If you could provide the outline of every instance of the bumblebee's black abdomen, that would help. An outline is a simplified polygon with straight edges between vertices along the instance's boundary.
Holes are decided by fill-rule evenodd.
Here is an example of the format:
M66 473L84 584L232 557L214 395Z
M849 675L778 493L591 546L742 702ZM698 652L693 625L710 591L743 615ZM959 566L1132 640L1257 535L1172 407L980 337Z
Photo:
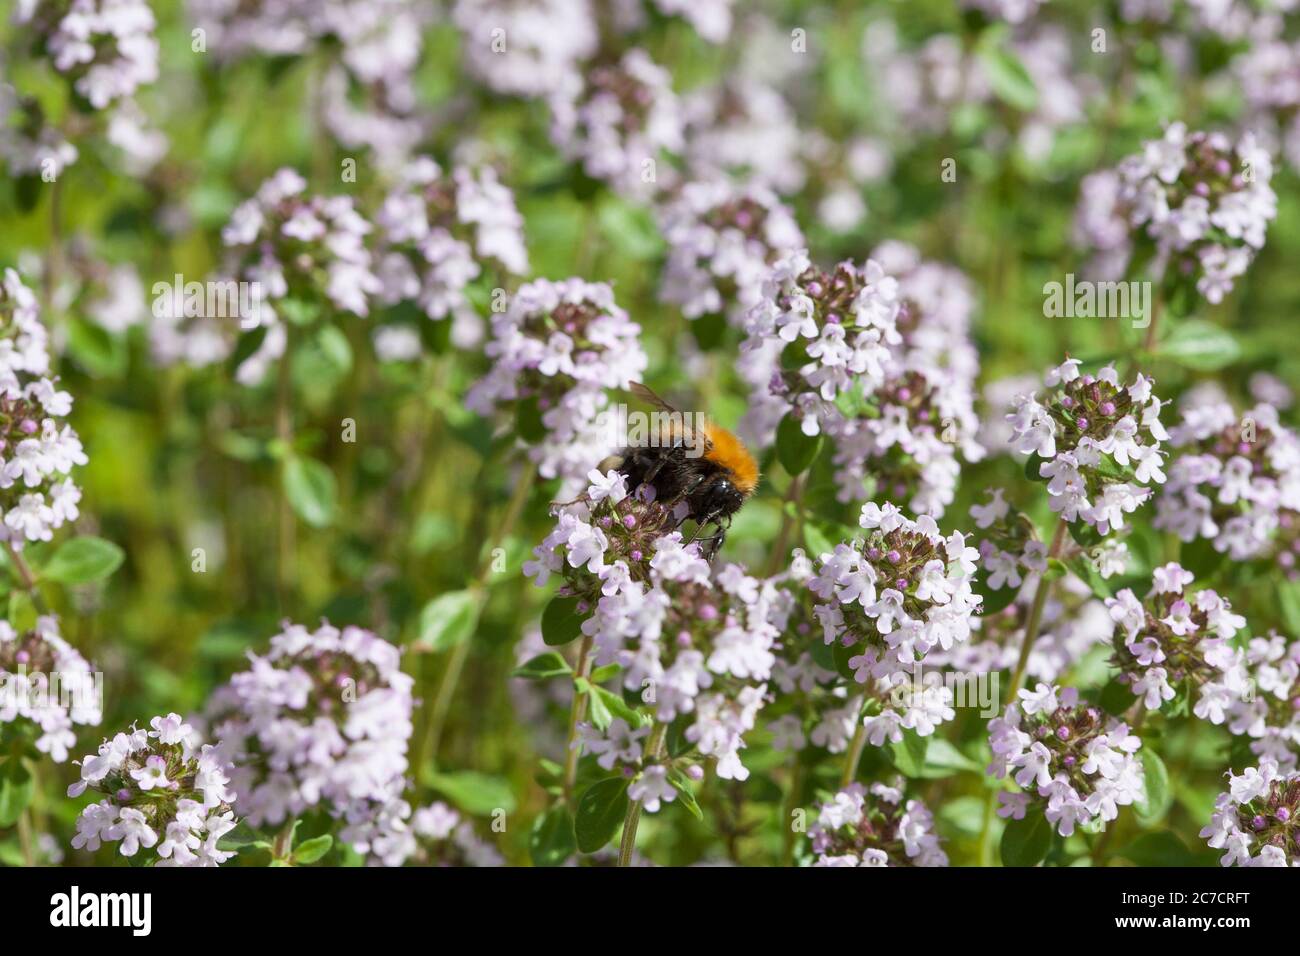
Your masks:
M631 447L623 450L618 470L627 476L630 490L645 484L654 487L657 500L664 502L686 500L692 520L702 523L727 519L742 505L744 498L736 489L726 469L708 457L687 455L685 447Z
M702 457L689 457L684 447L631 447L622 451L623 463L618 470L627 476L629 488L634 489L644 483L654 486L658 501L671 501L691 493L718 471L717 466Z

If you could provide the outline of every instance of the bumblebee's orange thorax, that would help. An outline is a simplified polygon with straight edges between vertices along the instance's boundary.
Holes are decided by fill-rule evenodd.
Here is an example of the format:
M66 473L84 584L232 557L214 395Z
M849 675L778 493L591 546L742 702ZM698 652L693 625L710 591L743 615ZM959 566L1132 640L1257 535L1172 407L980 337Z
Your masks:
M756 461L740 439L729 431L709 421L704 427L704 433L708 441L704 457L730 472L732 482L738 491L747 496L753 493L758 484L759 472Z

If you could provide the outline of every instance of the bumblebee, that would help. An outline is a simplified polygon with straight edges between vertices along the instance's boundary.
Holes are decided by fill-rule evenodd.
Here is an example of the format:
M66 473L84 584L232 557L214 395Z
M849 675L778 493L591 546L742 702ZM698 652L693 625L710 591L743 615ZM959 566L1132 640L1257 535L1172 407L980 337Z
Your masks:
M629 391L667 414L661 428L643 445L631 445L606 459L599 466L602 471L613 469L625 475L631 488L646 484L653 486L657 500L664 502L685 501L689 517L697 525L697 532L711 525L715 532L704 539L706 556L712 557L721 547L732 518L756 489L760 477L757 462L742 441L731 432L706 419L697 433L686 424L686 416L644 385L634 382Z

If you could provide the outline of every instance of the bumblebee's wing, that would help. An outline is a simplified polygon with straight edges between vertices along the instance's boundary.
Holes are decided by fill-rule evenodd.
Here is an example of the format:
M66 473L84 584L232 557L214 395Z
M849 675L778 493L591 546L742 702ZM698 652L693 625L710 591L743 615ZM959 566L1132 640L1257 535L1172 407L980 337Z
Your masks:
M634 382L629 385L629 391L635 396L643 401L656 407L657 411L652 416L652 432L657 436L653 442L656 447L675 447L682 442L683 426L686 416L647 386L638 382Z
M634 382L629 385L629 391L638 398L663 410L677 414L678 410L643 383Z

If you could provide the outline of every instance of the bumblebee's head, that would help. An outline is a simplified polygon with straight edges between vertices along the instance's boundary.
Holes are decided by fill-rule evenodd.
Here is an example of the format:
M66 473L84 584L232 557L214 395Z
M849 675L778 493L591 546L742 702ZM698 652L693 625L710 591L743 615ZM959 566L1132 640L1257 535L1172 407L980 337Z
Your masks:
M736 512L744 502L746 497L728 478L720 477L706 488L701 496L697 513L707 520L716 520L721 517L728 517Z

